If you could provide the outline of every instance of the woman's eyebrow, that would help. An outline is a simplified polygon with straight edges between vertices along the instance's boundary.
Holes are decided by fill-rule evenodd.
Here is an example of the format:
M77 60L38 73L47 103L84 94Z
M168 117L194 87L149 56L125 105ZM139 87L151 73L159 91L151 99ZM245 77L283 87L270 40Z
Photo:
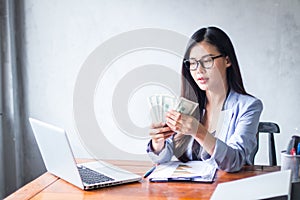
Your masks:
M209 56L214 56L214 54L207 54L201 57L201 58Z
M208 56L214 56L214 54L208 54L204 55L201 57L199 58L201 59ZM190 59L194 59L199 60L197 58L193 57L189 57Z

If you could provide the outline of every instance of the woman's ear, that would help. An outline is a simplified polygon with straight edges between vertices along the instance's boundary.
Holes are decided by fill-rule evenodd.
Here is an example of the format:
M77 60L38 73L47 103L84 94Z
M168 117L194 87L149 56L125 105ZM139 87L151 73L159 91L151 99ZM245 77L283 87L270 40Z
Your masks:
M230 67L231 66L231 62L229 56L227 56L226 55L225 60L226 67Z

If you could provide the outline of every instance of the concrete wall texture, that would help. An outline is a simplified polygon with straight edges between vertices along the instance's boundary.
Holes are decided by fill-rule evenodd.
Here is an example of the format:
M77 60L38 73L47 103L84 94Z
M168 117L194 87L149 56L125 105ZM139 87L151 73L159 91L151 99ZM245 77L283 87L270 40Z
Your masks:
M280 165L280 151L285 149L290 137L297 132L296 128L300 128L300 120L298 112L300 111L300 66L300 0L294 0L236 1L232 0L220 1L215 0L207 1L156 1L118 0L105 1L91 0L86 1L76 0L57 0L47 1L25 0L25 37L27 80L27 87L29 115L63 128L67 131L76 157L89 157L96 153L84 143L84 137L93 137L91 128L87 127L86 133L79 132L74 119L74 92L78 75L84 64L94 50L113 38L127 32L147 28L158 30L168 30L180 35L188 37L198 29L207 26L217 26L223 29L232 39L240 65L246 90L263 101L264 109L260 121L271 121L276 122L280 125L281 133L275 137L278 161ZM94 114L102 130L104 140L97 141L101 159L133 159L148 160L145 150L147 141L147 132L141 132L140 136L127 134L121 130L110 109L112 105L113 91L126 75L142 66L153 64L165 66L173 72L180 73L180 56L167 51L144 48L138 51L131 50L111 60L110 65L98 78L94 102ZM178 93L158 84L148 85L137 87L130 93L129 98L124 100L131 123L143 130L150 124L147 100L147 96L153 93ZM256 164L264 164L268 163L266 137L262 134L260 149L256 159ZM110 52L114 55L114 48L107 47ZM161 76L162 72L157 71L157 77ZM122 103L123 99L116 101Z

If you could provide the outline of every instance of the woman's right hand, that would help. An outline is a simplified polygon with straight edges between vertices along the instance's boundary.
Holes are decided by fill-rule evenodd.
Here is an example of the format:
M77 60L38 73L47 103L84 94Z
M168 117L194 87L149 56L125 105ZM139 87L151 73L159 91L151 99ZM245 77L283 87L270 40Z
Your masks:
M174 134L174 132L166 125L167 124L162 122L160 123L154 123L151 125L150 134L152 141L152 147L154 151L155 152L159 152L164 148L165 140Z

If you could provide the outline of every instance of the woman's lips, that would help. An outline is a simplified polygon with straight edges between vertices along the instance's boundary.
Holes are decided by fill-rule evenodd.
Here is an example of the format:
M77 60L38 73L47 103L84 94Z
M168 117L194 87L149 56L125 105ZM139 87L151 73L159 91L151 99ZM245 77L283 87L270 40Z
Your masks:
M208 78L200 77L198 77L197 80L200 84L205 84L208 80Z

